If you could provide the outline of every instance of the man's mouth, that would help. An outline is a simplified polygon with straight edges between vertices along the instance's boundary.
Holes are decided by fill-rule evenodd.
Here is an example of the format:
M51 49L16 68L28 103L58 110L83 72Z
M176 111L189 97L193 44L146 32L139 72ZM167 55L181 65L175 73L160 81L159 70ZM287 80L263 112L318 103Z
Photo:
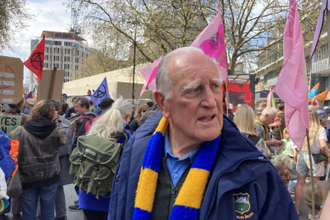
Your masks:
M208 115L210 116L205 116L198 119L199 121L206 122L210 121L216 116L214 115Z

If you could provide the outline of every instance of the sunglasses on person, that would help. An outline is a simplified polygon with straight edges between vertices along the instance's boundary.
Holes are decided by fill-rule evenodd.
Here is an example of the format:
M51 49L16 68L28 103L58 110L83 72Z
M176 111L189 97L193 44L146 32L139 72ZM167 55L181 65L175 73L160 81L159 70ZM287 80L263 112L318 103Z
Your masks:
M148 110L144 110L140 111L145 113L147 111Z

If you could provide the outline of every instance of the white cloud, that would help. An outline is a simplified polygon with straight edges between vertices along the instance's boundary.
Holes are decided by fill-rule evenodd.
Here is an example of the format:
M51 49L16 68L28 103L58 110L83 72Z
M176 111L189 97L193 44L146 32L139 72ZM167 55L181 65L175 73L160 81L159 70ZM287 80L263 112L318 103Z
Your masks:
M63 3L68 1L62 0L41 0L27 0L26 8L34 15L35 15L33 19L28 22L29 27L21 31L17 30L17 32L15 35L15 42L12 42L11 45L13 51L9 50L3 50L1 55L20 58L24 62L29 56L31 51L30 50L31 39L35 39L36 37L40 37L43 30L54 31L67 32L70 27L71 14L71 10L66 8ZM27 73L27 69L25 67L25 73Z

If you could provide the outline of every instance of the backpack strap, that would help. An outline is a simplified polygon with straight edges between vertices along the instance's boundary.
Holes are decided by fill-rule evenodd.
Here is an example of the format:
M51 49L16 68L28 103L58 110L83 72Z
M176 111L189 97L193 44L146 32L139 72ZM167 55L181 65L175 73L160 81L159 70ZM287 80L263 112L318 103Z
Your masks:
M87 194L91 191L93 184L95 178L97 173L99 170L99 166L101 158L101 156L99 155L97 155L93 168L93 169L90 179L87 190ZM97 197L98 199L98 195L97 193Z
M84 158L83 156L85 152L85 148L84 148L80 157L79 163L80 165L79 164L79 169L77 173L79 174L80 172L80 177L79 175L74 185L74 187L78 186L79 188L79 192L81 189L84 177L82 174L81 170L83 170L83 158Z

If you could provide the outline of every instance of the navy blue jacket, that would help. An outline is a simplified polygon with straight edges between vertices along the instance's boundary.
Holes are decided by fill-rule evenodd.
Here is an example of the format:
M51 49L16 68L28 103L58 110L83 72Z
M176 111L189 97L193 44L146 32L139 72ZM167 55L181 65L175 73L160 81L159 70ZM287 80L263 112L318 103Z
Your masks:
M199 219L221 219L230 220L234 219L265 220L299 220L298 216L291 198L284 184L276 170L257 148L247 139L243 137L233 122L224 115L224 120L219 151L204 197L201 208ZM136 190L143 159L147 144L150 138L162 116L161 112L157 112L150 116L146 122L136 131L127 144L118 167L114 181L110 203L108 220L128 220L132 219ZM241 208L242 203L236 203L236 209L234 200L238 201L245 198L245 206Z

